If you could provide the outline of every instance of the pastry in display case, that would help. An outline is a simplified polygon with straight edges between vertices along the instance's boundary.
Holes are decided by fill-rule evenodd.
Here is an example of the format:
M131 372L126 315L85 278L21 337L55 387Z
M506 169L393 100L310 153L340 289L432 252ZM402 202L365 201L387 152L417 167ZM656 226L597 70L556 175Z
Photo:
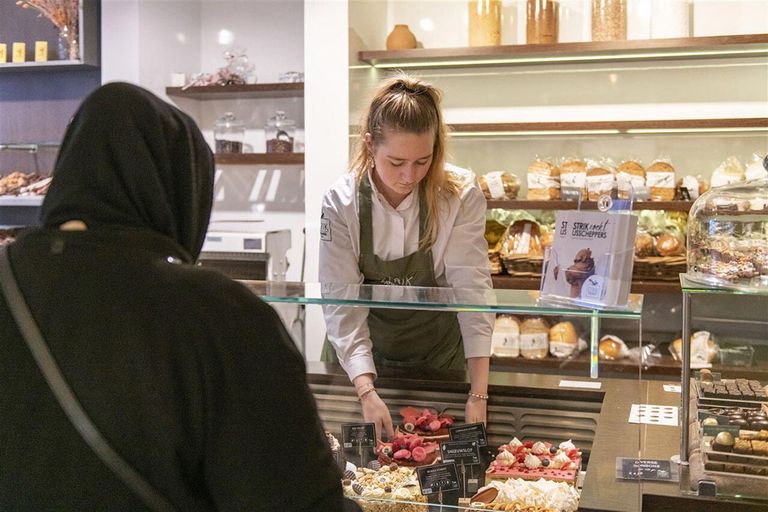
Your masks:
M430 441L425 437L414 434L405 434L397 432L391 442L380 442L376 448L378 462L383 465L388 465L394 463L401 466L414 467L428 465L434 463L439 455L439 443L435 441Z
M691 210L688 235L688 278L692 281L708 285L746 291L768 289L768 178L751 182L728 185L712 189L697 199Z
M493 480L515 478L526 480L537 480L541 479L568 483L574 486L581 466L581 453L570 440L556 446L551 443L543 441L529 441L522 442L515 437L512 441L498 448L498 453L486 471L486 478Z
M343 476L342 487L345 496L356 501L364 512L388 512L394 510L401 512L427 512L427 499L422 494L416 474L413 468L403 466L396 463L377 465L375 469L371 468L358 468L354 471L346 471Z
M403 421L398 425L397 429L399 433L419 436L426 440L435 441L448 439L448 427L454 424L455 419L451 416L437 411L431 408L423 408L409 407L402 407L399 411Z

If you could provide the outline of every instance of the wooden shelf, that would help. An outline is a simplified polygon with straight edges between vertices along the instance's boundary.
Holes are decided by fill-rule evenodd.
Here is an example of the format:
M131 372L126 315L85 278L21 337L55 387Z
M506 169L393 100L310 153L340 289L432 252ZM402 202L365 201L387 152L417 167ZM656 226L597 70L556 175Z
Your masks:
M259 164L290 165L304 165L304 153L233 153L231 154L215 154L215 160L217 164L226 165L255 165Z
M52 61L38 62L10 63L4 63L0 64L0 73L38 72L57 71L55 72L68 71L94 70L98 69L98 65L86 63L80 60L50 60Z
M577 63L651 60L756 57L768 55L768 34L738 35L638 40L597 42L582 42L551 44L509 45L478 47L428 48L388 51L362 51L358 53L359 61L381 68L414 67L463 67L501 65L530 65L572 62Z
M492 275L493 288L500 289L536 290L540 289L540 277L520 277L503 274ZM631 290L632 293L681 293L681 289L679 280L667 281L651 281L633 280Z
M552 136L564 132L578 135L579 132L596 135L640 134L673 132L698 131L715 131L720 130L729 131L741 129L768 129L768 118L726 118L722 119L691 119L669 120L644 120L554 122L500 123L480 123L450 124L449 127L454 136L483 132L503 132L525 135L525 132L534 132L538 135L545 135L550 131Z
M298 83L274 83L219 86L219 85L189 87L185 89L178 87L166 87L166 94L171 97L186 98L197 100L236 99L257 99L280 98L302 98L304 93L304 82Z
M549 356L543 359L526 359L521 357L513 358L492 357L491 364L493 370L520 371L549 374L584 372L587 375L589 371L589 353L586 351L571 359L560 359ZM721 372L728 378L744 378L765 380L768 375L768 366L753 366L749 367L737 366L724 366L714 363L712 371ZM660 358L654 358L654 364L642 368L643 375L658 375L680 377L681 364L668 355L664 355ZM599 361L599 372L603 374L633 374L637 376L639 372L638 364L628 359L623 359L615 361Z
M487 203L487 209L498 208L520 210L574 210L578 208L578 202L567 200L552 200L548 201L534 200L489 200ZM659 210L689 212L693 202L691 201L643 201L633 203L633 210ZM581 202L582 209L587 210L597 210L596 202L590 201Z

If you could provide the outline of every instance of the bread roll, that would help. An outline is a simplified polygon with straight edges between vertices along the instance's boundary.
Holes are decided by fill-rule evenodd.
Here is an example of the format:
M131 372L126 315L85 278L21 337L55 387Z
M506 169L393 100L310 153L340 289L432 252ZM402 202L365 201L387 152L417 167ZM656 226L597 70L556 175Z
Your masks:
M599 344L599 358L602 360L616 360L624 357L624 353L626 348L622 340L614 336L606 335L601 340Z
M648 257L654 255L655 247L655 240L652 235L648 233L643 231L637 233L635 243L635 255L638 257Z
M578 336L572 322L566 321L554 325L549 331L550 354L554 356L562 358L571 356L577 351L578 343Z
M538 159L529 165L527 178L528 188L527 199L532 200L548 200L559 199L560 195L560 173L558 168L549 161Z
M696 340L704 340L706 337L706 354L694 354L694 347L691 348L691 361L696 361L710 363L714 362L719 352L719 347L714 339L708 331L698 331L691 336L691 343L694 344ZM676 360L681 361L682 359L682 339L677 337L671 344L670 351ZM699 344L696 343L698 349Z
M646 181L649 191L650 199L654 201L672 201L675 197L675 169L670 163L661 160L657 160L650 165L646 171Z
M685 253L685 245L682 239L674 234L666 233L658 236L655 240L655 248L657 253L662 256L677 256Z
M546 357L548 353L549 339L549 325L543 318L537 317L525 319L520 326L520 354L524 357L530 359L541 359Z

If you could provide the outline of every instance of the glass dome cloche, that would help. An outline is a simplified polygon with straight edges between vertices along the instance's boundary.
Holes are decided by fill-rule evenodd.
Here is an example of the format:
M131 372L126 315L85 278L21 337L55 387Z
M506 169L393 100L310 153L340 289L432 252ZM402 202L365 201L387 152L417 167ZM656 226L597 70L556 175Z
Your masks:
M757 180L714 188L699 197L692 206L689 216L687 279L705 285L732 289L744 292L765 292L768 288L768 177Z

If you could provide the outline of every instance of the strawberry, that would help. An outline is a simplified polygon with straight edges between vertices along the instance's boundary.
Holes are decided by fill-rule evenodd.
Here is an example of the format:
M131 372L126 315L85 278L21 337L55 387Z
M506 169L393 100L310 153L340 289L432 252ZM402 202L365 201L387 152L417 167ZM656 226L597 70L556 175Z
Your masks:
M571 459L574 459L579 458L580 454L578 450L579 449L570 449L572 450L568 451L566 455Z
M523 444L524 447L528 449L530 449L533 447L534 443L533 441L525 441Z
M411 453L408 449L402 449L395 452L393 458L396 460L402 460L411 458Z
M411 453L413 460L417 462L421 462L425 460L427 456L427 454L424 448L420 446L418 446L413 449Z
M525 460L525 454L521 453L520 453L516 455L516 459L518 463L523 463Z
M520 445L515 449L515 453L517 454L524 453L522 454L526 453L527 450L524 445Z
M441 427L442 426L440 421L438 420L434 420L429 423L429 429L434 432L437 432Z

